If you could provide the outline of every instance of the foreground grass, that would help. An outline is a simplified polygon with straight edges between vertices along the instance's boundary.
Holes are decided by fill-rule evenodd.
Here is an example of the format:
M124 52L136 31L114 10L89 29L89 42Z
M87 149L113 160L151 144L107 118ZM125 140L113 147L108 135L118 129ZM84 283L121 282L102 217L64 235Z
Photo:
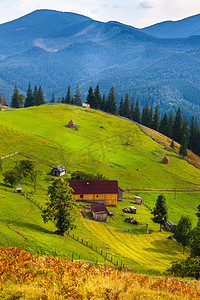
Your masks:
M1 247L0 250L0 282L1 286L0 291L0 295L2 299L26 299L30 300L49 299L134 299L171 299L175 300L182 299L198 299L200 295L199 283L194 280L183 282L183 280L176 279L172 277L153 277L146 275L140 275L130 272L117 270L103 266L90 264L82 262L71 262L65 259L55 258L51 256L39 257L34 256L29 253L19 249L13 248L5 248Z

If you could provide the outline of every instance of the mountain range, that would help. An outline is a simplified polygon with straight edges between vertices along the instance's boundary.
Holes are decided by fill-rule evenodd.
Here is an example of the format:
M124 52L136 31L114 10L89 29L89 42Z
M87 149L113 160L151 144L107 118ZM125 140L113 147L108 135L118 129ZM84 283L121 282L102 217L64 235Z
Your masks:
M148 100L151 106L159 105L160 112L169 111L172 107L175 111L180 105L185 115L200 114L200 15L193 16L176 22L165 22L141 29L139 29L116 22L103 23L78 14L48 10L37 10L18 19L0 25L0 91L7 96L9 103L15 83L19 90L26 93L29 81L33 89L36 84L42 86L46 100L50 100L53 91L56 97L61 97L66 95L68 85L70 85L73 92L77 84L79 84L83 101L85 100L89 87L99 85L102 93L108 93L110 88L114 85L117 100L127 92L143 105Z

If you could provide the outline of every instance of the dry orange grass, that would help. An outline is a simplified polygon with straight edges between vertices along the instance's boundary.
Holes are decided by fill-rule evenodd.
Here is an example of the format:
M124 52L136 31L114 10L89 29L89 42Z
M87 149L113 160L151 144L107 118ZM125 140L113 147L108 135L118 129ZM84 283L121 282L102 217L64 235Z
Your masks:
M21 249L0 247L0 299L41 299L45 300L52 299L116 299L183 299L191 299L200 297L200 286L198 282L194 280L188 282L170 277L154 277L146 275L142 275L127 271L123 271L110 268L103 266L95 265L83 262L71 262L67 259L63 259L59 257L55 258L51 256L37 257Z

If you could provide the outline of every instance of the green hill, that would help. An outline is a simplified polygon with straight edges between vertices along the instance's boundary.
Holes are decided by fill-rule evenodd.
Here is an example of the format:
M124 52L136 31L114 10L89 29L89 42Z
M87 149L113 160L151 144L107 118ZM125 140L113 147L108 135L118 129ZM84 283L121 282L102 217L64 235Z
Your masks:
M44 207L47 189L52 179L50 175L51 165L63 164L69 172L76 170L82 170L87 172L104 174L108 179L117 179L121 188L151 188L153 192L139 192L145 201L152 209L158 194L154 189L174 190L174 192L165 193L169 210L169 219L177 223L182 214L187 214L196 222L195 212L199 203L199 194L191 190L198 189L191 184L198 185L200 171L144 134L136 124L108 114L93 110L61 104L48 105L0 112L1 145L0 150L0 157L19 151L28 155L35 157L36 167L38 171L37 188L35 192L30 180L26 179L20 184L23 190ZM0 175L0 220L2 228L0 241L2 245L22 247L35 253L48 253L71 257L74 250L75 259L82 258L88 260L104 262L105 258L100 254L100 249L116 262L124 264L141 272L163 272L173 258L182 258L182 248L175 241L166 239L169 235L168 231L159 232L159 226L152 222L150 211L145 205L138 206L136 218L140 225L132 226L131 233L125 221L126 215L122 211L123 207L134 203L133 192L125 192L124 201L115 208L109 208L115 215L115 221L110 217L107 223L99 223L77 216L77 228L71 233L79 237L79 241L67 236L63 238L51 234L55 229L53 224L43 224L40 210L33 202L13 193L12 189L3 184L3 173L14 166L16 160L24 159L23 155L16 155L9 158L3 159L3 171ZM72 118L78 125L78 130L65 127ZM169 165L161 164L161 155L166 154L170 160ZM146 234L146 222L149 222L150 234ZM81 243L81 239L88 242L88 246ZM175 191L186 190L180 193ZM92 243L93 250L89 247ZM99 252L93 251L97 248Z

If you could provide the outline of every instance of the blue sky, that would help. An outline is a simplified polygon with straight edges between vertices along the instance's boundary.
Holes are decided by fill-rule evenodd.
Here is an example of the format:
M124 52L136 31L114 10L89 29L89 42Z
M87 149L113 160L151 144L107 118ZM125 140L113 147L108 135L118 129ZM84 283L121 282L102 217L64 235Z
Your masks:
M38 9L44 9L44 8L62 11L66 11L79 13L100 21L106 22L112 20L118 21L127 24L140 28L145 27L160 22L168 20L177 20L200 13L200 0L124 0L0 0L0 24L17 18Z

